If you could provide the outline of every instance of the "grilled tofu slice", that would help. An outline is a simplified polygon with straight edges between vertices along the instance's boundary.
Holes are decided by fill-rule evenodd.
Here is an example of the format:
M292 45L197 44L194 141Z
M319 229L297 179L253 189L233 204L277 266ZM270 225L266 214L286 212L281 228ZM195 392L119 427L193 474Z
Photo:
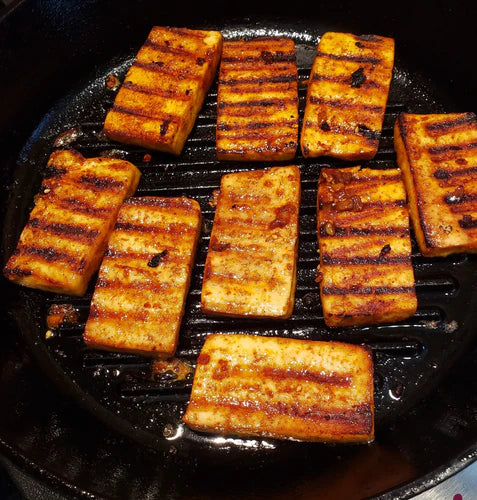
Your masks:
M394 39L371 35L358 36L348 33L329 32L324 34L319 43L310 76L301 136L301 149L304 157L330 156L346 160L369 159L374 157L377 152L392 75L394 60Z
M111 139L122 142L179 155L187 138L191 131L206 94L215 76L222 49L222 36L220 32L156 26L151 31L146 41L139 51L116 97L113 107L107 115L104 125L104 133Z
M117 351L121 350L162 357L172 357L176 348L201 224L201 213L199 205L195 200L183 198L135 197L126 200L121 209L104 258L100 270L84 335L85 342L89 347Z
M371 442L374 437L373 361L370 350L365 347L337 342L324 342L237 334L233 335L212 334L207 337L199 357L195 373L190 401L183 419L192 429L199 431L248 436L258 436L309 441L338 442Z
M325 323L329 326L347 326L399 321L411 316L415 313L417 306L414 275L411 260L411 246L408 214L405 189L399 169L378 170L356 167L338 169L326 168L321 171L318 189L318 227L320 258L320 268L319 273L321 298Z
M63 294L82 296L93 274L97 271L122 202L135 192L140 176L139 170L132 164L124 160L105 158L93 158L85 159L80 153L73 150L56 150L51 155L47 164L46 174L28 221L21 234L16 249L3 270L5 276L12 281L25 286Z
M219 75L216 140L218 160L274 161L289 160L295 157L298 141L298 82L295 48L294 43L291 39L277 38L261 38L252 40L236 40L224 42L224 46Z
M422 254L426 256L446 256L453 253L464 252L477 253L477 121L475 113L458 113L421 115L401 113L395 123L394 138L398 164L402 171L409 199L409 207L415 235Z
M293 312L296 278L296 266L298 242L298 220L300 196L300 171L295 165L261 170L225 174L222 179L204 272L201 301L202 311L208 314L238 317L245 316L269 318L288 318Z

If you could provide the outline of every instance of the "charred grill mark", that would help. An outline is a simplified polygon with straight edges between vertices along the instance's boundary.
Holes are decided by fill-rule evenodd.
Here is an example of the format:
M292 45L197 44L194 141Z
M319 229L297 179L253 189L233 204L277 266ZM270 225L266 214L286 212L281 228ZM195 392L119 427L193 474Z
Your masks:
M27 225L30 227L61 236L75 240L87 239L90 240L94 239L100 235L100 231L89 229L87 227L64 223L53 223L37 218L33 218L28 221Z
M125 186L124 182L119 181L115 179L107 177L98 177L91 174L87 174L80 177L79 182L91 188L101 190L122 190Z
M111 213L111 209L107 208L96 207L90 204L85 201L74 198L63 198L55 200L55 205L63 209L83 214L102 219L108 219Z
M323 105L335 108L342 109L353 109L375 113L379 113L384 112L384 107L378 105L364 104L357 102L352 102L344 100L337 100L321 98L313 95L309 97L309 102L313 104L319 105Z
M278 98L276 99L264 99L244 101L234 102L220 101L218 105L219 108L231 108L250 107L272 107L284 108L288 104L295 104L298 102L298 98Z
M154 268L159 266L160 263L163 258L168 255L168 250L166 249L162 251L154 256L151 260L147 262L148 267Z
M83 270L85 264L84 259L79 260L73 255L63 251L60 251L53 247L42 247L26 245L22 245L15 251L22 255L36 256L47 262L65 263L75 270L79 272Z
M364 73L364 68L359 66L358 70L354 71L351 75L351 87L355 88L359 88L366 82L367 78L365 74Z
M339 374L331 372L330 373L322 372L313 372L306 369L300 370L272 368L270 367L264 367L266 368L256 370L266 378L270 378L276 380L303 380L321 384L334 385L343 387L347 387L351 386L353 378L351 374Z
M477 148L477 142L469 142L471 143L456 144L452 144L440 146L434 146L428 148L428 152L433 155L443 154L452 151L459 151L464 150L473 149Z
M374 42L378 42L379 43L383 41L382 38L372 34L362 34L364 35L359 35L355 36L356 39L360 41Z
M472 215L464 215L458 222L460 227L463 229L469 229L476 228L477 226L477 219L473 219Z
M142 69L153 72L158 73L165 75L170 78L175 78L178 80L182 80L186 79L193 80L201 80L203 76L199 73L194 73L189 70L185 68L178 70L166 67L161 61L149 63L143 62L136 60L132 65L132 67Z
M365 228L351 227L341 227L335 225L333 237L365 236L386 236L405 237L409 235L409 229L407 226L399 227L387 226L389 227L369 227ZM321 223L319 229L320 237L330 237L325 228L325 223Z
M346 427L346 434L360 434L365 430L370 432L372 428L372 412L369 404L354 405L350 410L328 409L320 408L319 404L308 407L304 407L298 403L287 404L282 402L272 403L265 401L244 400L225 398L214 398L214 402L210 402L204 397L195 397L194 404L201 408L213 408L217 406L229 408L232 411L242 409L248 412L262 412L271 417L280 415L296 417L306 420L319 421L329 421L339 423Z
M297 121L293 120L279 120L272 122L253 122L244 124L240 123L236 124L222 123L217 124L217 130L221 131L244 130L257 130L271 128L297 127L298 125Z
M443 199L444 202L449 205L455 205L465 203L472 202L477 200L477 194L467 194L463 193L465 194L454 194L446 195Z
M110 280L103 278L99 278L95 285L97 289L102 288L106 288L109 290L116 290L123 291L126 285L128 289L131 289L135 291L135 293L143 291L149 294L151 292L158 293L162 293L170 291L173 287L173 285L166 283L152 283L149 279L147 282L143 281L128 281L127 284L120 280ZM150 273L146 276L150 277ZM164 301L164 298L160 299Z
M27 268L21 267L15 267L11 268L7 265L4 269L3 272L5 276L14 276L19 278L26 277L33 275L33 270Z
M294 53L286 53L278 51L276 52L262 51L260 56L230 56L222 57L221 62L230 64L239 63L251 63L262 62L267 65L272 64L289 62L293 63L296 61L296 57Z
M353 128L345 127L340 125L331 127L327 122L323 122L320 124L308 120L306 122L306 126L312 128L319 128L324 131L344 135L353 135L357 136L362 137L371 141L379 141L381 134L381 130L373 130L362 124L358 124L357 126Z
M477 167L471 167L467 168L453 170L441 169L436 170L433 175L437 179L442 180L446 180L452 178L452 177L465 176L468 174L473 174L477 173Z
M147 39L143 45L143 47L149 47L160 53L169 54L180 56L186 58L193 59L197 59L197 52L191 52L180 47L173 47L164 43L165 42L159 43L155 42L149 39Z
M365 202L361 203L362 207L362 211L378 208L393 207L403 207L407 206L407 200L402 199L400 200L383 201ZM329 207L330 205L329 203L319 201L319 208L321 209ZM347 196L351 197L352 193L351 189Z
M151 320L150 315L147 309L131 311L126 312L121 310L120 311L112 310L107 310L103 308L98 308L93 304L90 311L89 315L88 320L105 320L109 319L120 320L124 320L126 317L128 321L136 321L145 322ZM167 318L167 321L171 321L171 318Z
M221 78L219 81L219 85L224 85L233 86L245 84L257 85L258 86L268 83L286 83L293 82L297 81L297 73L290 73L292 74L287 74L272 76L257 77L249 78L237 79L233 79Z
M342 84L350 85L350 77L344 75L342 76L324 74L314 73L312 77L312 81L323 81ZM380 83L375 81L368 78L366 78L360 83L360 88L374 88L381 89L384 87Z
M122 222L118 221L115 225L114 229L126 232L135 232L155 234L174 234L174 235L191 233L196 230L187 224L183 223L172 223L165 227L150 226L142 224L136 224L128 222Z
M66 174L67 170L65 168L61 168L57 167L53 164L49 164L45 169L44 174L44 178L47 179L58 177L62 176L62 175Z
M415 290L414 287L406 287L402 286L398 287L385 287L387 286L377 287L355 285L350 287L339 287L333 286L327 287L323 287L321 291L323 295L376 295L399 294L414 294Z
M199 209L190 199L184 198L167 198L145 197L132 197L127 199L124 203L128 205L140 207L176 208L183 209L186 213L197 213Z
M163 89L147 87L143 85L136 84L130 81L125 81L122 86L122 87L142 94L159 96L166 99L171 98L179 100L187 101L191 99L190 94L181 93L175 90L163 90Z
M430 132L438 131L442 131L444 133L449 129L458 126L466 124L475 123L477 122L475 113L466 113L465 116L452 120L442 121L434 123L425 124L425 129Z
M386 255L374 257L333 257L328 254L323 254L321 258L322 264L331 265L364 265L387 264L397 265L402 264L410 265L411 261L411 257L408 255L401 255L390 257L386 256Z
M355 62L365 64L378 65L383 61L380 59L375 57L358 55L348 55L342 54L342 55L320 52L322 51L317 51L316 56L318 57L322 57L334 60L340 61Z
M136 116L137 117L141 117L146 118L152 120L162 120L171 122L172 121L177 120L177 117L168 113L158 112L156 109L153 114L147 112L142 109L138 109L130 108L123 106L113 105L112 110L118 113Z

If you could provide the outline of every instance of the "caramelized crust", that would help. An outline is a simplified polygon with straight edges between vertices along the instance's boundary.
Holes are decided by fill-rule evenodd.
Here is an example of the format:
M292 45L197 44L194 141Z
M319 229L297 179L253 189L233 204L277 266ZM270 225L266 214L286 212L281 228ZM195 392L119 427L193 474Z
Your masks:
M99 266L120 207L124 199L135 192L141 174L133 164L119 159L97 158L86 159L78 152L71 150L56 150L51 154L39 194L35 198L35 205L30 214L28 222L22 232L16 249L3 270L5 276L16 283L29 287L65 294L82 296L85 292L89 281Z
M209 88L215 76L222 48L222 35L217 31L192 30L184 28L154 27L138 53L134 62L129 70L117 95L113 107L107 115L104 126L104 132L111 139L121 142L143 146L152 149L179 155L190 132Z
M122 206L104 258L100 270L84 335L85 343L91 347L110 350L122 350L161 357L171 357L175 352L199 234L201 221L200 207L196 201L185 198L138 197L127 200Z
M204 271L201 306L205 313L213 315L288 318L293 312L296 277L296 263L298 243L298 220L300 196L300 171L295 165L261 170L232 173L223 176Z
M289 160L295 157L298 141L298 96L296 59L294 42L288 39L260 38L249 41L241 40L224 42L223 54L220 67L217 112L217 155L220 160L247 160L272 161Z
M368 442L374 439L374 426L373 365L371 352L364 347L336 342L323 342L237 334L233 335L208 335L198 360L190 401L183 419L192 429L205 432L249 436L258 436L309 441L340 442Z
M337 169L326 168L321 171L318 189L318 234L320 254L320 268L319 273L321 298L325 323L329 326L346 326L400 321L414 314L417 306L413 268L411 261L411 244L409 232L409 217L407 209L405 191L399 169L378 170L356 167Z
M418 115L402 113L396 120L394 138L398 163L402 171L409 199L409 207L416 237L422 254L428 256L446 256L452 253L465 252L477 253L477 121L475 113L461 113Z
M356 36L352 34L328 32L323 35L318 46L309 81L301 138L301 150L305 157L329 156L349 160L373 158L377 152L392 75L394 60L394 39L371 35Z

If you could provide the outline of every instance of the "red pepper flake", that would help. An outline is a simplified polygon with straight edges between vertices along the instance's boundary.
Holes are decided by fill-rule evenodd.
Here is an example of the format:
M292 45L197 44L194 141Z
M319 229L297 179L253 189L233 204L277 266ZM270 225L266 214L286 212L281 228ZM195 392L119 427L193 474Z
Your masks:
M152 157L150 154L145 154L143 157L143 162L149 163L151 161Z
M109 90L114 91L118 89L120 85L120 82L116 75L112 74L110 74L106 77L105 82L105 87Z

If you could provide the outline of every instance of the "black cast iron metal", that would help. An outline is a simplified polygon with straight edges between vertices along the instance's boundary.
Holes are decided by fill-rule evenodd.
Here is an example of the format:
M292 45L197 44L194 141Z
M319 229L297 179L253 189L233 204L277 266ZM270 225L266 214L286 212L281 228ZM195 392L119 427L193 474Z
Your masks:
M428 23L394 8L386 12L373 4L319 6L279 17L256 6L235 19L223 4L218 12L211 3L201 11L178 12L151 2L134 2L135 18L130 15L128 2L47 2L24 2L2 21L4 79L1 83L5 103L0 114L2 150L2 265L13 249L27 217L56 137L73 126L79 134L71 145L87 156L115 154L134 162L143 172L137 194L187 195L200 201L204 217L204 225L181 333L178 356L194 363L206 334L212 332L239 332L364 343L372 347L375 361L376 442L369 446L336 446L200 435L189 430L179 421L189 398L190 381L174 382L167 378L151 380L151 362L138 356L86 350L81 337L94 281L85 298L76 299L24 289L2 280L4 339L0 368L0 442L6 455L32 473L74 495L113 498L322 498L407 497L454 473L477 456L477 398L475 388L476 257L464 255L430 259L422 257L414 245L413 262L416 272L419 307L416 316L398 324L331 330L324 325L315 278L318 261L315 225L316 182L322 166L347 164L327 159L306 160L298 153L295 162L302 170L302 197L296 305L293 316L285 322L205 318L199 306L202 272L214 210L208 203L224 172L270 166L217 162L214 149L216 85L211 89L182 155L178 158L106 141L101 133L102 121L115 96L103 83L111 72L121 78L153 24L222 29L226 38L261 35L288 35L296 41L300 83L308 77L317 41L323 32L329 29L394 36L397 48L396 65L378 155L365 165L375 168L393 167L392 127L398 112L473 111L476 107L477 73L466 60L465 47L477 38L463 13L440 6L426 12ZM80 312L80 322L45 340L47 308L57 303L72 303ZM302 116L306 86L300 84L300 111ZM439 60L430 57L439 50ZM450 22L439 19L446 13Z

